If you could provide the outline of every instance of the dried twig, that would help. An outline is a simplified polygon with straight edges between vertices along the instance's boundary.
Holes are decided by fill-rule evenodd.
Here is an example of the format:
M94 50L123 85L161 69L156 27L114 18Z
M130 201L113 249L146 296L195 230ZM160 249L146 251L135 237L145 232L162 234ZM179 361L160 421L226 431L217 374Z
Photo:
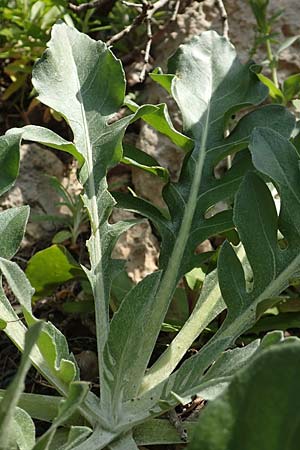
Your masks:
M228 38L229 31L228 18L227 12L225 8L224 4L222 0L215 0L216 7L217 7L220 13L221 18L223 23L223 36L227 38Z
M174 22L176 19L179 11L181 0L176 0L176 2L172 16L170 20L172 22Z
M136 16L136 17L132 23L119 32L113 36L107 41L107 45L112 45L113 43L118 41L128 34L134 29L142 23L144 22L147 17L148 9L153 5L151 5L147 2L143 2L143 4L139 5L136 4L134 5L142 8L138 16Z
M143 5L141 2L140 4L129 2L125 0L121 0L121 3L125 6L130 7L134 7L138 9L138 8L142 8L143 6Z
M104 9L109 8L111 9L116 2L118 0L93 0L93 1L85 3L79 4L81 5L76 5L72 3L69 3L69 8L73 11L77 13L84 11L86 11L89 9L98 8L102 8Z
M139 78L141 83L142 82L143 82L145 78L148 65L150 57L150 53L152 42L153 37L152 32L152 25L151 18L147 17L147 36L148 38L145 51L144 60L144 64L141 72Z
M110 38L107 42L108 45L112 45L114 43L118 41L131 32L138 26L146 21L147 27L147 42L144 53L144 62L143 67L140 74L140 81L143 82L145 78L146 72L149 64L151 47L153 39L152 28L152 24L153 16L156 12L158 10L168 4L168 0L159 0L154 4L147 0L141 0L141 3L133 3L126 0L121 0L124 5L130 7L135 7L139 12L138 16L137 16L132 23L116 34Z
M174 426L180 437L183 442L187 442L188 436L187 437L187 432L184 428L184 426L182 423L180 416L177 414L175 409L173 409L168 412L169 422Z
M149 18L152 18L155 13L160 9L166 5L168 4L169 0L158 0L158 1L153 4L152 3L152 8L149 12Z

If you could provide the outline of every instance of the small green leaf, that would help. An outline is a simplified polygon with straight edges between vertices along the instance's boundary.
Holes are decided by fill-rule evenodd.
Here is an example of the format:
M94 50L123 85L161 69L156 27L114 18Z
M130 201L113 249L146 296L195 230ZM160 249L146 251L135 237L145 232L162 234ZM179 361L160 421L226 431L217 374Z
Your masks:
M270 96L273 99L279 102L279 103L283 103L284 99L284 95L280 89L273 83L273 81L262 74L259 74L257 75L261 82L265 84L268 87Z
M26 274L31 284L35 289L33 300L49 295L56 287L65 282L74 279L85 278L84 272L65 247L58 245L52 245L52 246L35 254L29 261L26 271Z
M281 52L282 52L288 48L296 42L300 37L300 35L296 35L288 38L281 43L276 52L276 56L279 56Z
M130 165L145 171L153 175L160 177L164 181L168 181L169 175L167 169L161 167L155 159L146 153L139 149L129 144L124 145L123 157L120 161L124 164Z
M58 232L57 232L52 239L52 243L54 244L58 244L62 243L67 240L71 238L72 237L72 233L70 231L66 230L62 230Z
M296 74L291 76L290 76L284 80L283 87L283 93L286 101L289 101L293 99L299 95L300 91L300 74Z
M176 145L183 149L187 152L193 149L193 141L189 138L175 129L171 121L166 104L160 104L153 107L152 111L147 114L142 114L142 119L156 130L165 135ZM130 110L134 112L138 111L139 106L131 101L127 101L126 105ZM174 78L173 74L171 78ZM143 108L148 105L144 105Z
M192 271L188 272L185 276L188 287L192 290L199 289L201 286L204 280L205 276L205 274L201 268L194 268Z
M300 342L290 343L285 344L277 344L270 347L258 354L247 367L235 375L229 387L220 397L213 401L204 409L188 450L196 450L200 448L214 450L283 450L298 450L300 435L299 421L295 420L300 407L300 384L299 380L300 364Z
M174 74L164 74L160 68L157 68L151 73L149 75L153 81L154 81L160 85L170 94L171 94L171 89L172 83L174 76Z

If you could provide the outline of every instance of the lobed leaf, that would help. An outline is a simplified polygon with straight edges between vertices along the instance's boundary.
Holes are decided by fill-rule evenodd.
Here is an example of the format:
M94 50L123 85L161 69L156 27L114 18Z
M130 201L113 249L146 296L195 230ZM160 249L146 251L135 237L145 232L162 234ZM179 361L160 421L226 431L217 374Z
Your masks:
M137 403L146 410L152 410L152 414L156 414L180 400L187 401L190 396L196 393L206 396L211 394L205 390L206 386L215 387L227 380L227 374L223 372L220 377L214 378L213 371L201 376L223 351L234 343L235 339L255 323L258 314L257 307L262 307L266 301L279 295L287 285L289 279L299 268L300 263L299 250L300 240L296 221L289 211L298 212L298 201L299 157L296 150L289 141L274 131L267 129L258 129L253 132L250 147L255 166L271 178L278 189L281 197L281 209L279 219L269 188L259 176L250 172L244 179L237 194L234 209L234 220L248 258L241 258L242 263L231 246L227 242L223 245L218 262L218 273L221 292L227 307L227 316L222 326L210 341L202 348L198 354L184 362L180 368L165 381L145 392ZM278 226L287 241L287 248L281 249L277 241ZM249 204L253 205L253 210L249 208ZM156 399L152 404L151 399Z
M234 228L230 203L246 173L252 166L248 151L235 160L230 170L218 180L214 175L215 165L228 155L247 148L251 132L255 126L263 123L266 127L275 128L285 136L290 137L294 124L294 119L284 108L277 105L266 106L245 115L228 136L223 137L230 115L249 105L262 102L267 94L266 88L261 84L249 65L242 65L237 58L234 48L227 40L219 36L215 32L209 31L181 46L169 63L169 71L175 73L172 82L172 94L178 105L183 116L184 130L194 141L194 150L186 156L178 183L168 183L162 193L169 210L169 216L146 202L139 199L118 194L116 198L120 205L145 215L155 224L162 238L160 258L160 267L163 271L160 291L157 295L162 295L160 313L157 311L157 323L163 320L171 297L177 284L182 276L205 261L205 255L195 255L197 246L211 236L223 233ZM147 373L142 391L149 389L159 380L169 377L170 371L157 370L162 361L158 361ZM187 349L186 345L191 343L189 338L168 366L171 371L176 366ZM225 206L226 210L209 217L208 211L221 201ZM168 360L171 353L167 350L163 361ZM195 338L198 332L194 331L191 335ZM181 335L184 341L185 330Z

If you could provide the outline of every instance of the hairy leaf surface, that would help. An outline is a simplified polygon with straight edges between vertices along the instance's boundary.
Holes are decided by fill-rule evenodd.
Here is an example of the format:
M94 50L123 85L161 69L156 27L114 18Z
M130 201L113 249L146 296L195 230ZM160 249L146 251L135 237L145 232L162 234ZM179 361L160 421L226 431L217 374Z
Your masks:
M275 128L285 136L289 137L294 125L294 119L285 109L277 105L266 106L245 115L229 135L224 137L228 120L231 114L249 105L261 103L267 94L266 88L261 84L249 65L242 65L239 61L232 45L214 32L209 31L181 46L169 63L169 72L175 73L171 85L171 91L182 113L184 130L194 141L194 149L185 159L178 183L168 183L163 192L163 196L169 211L165 214L147 202L120 194L115 197L120 205L145 215L154 222L162 238L160 258L160 268L164 271L158 296L162 295L160 317L157 311L157 322L162 321L177 283L184 274L205 261L205 254L195 255L197 245L209 237L234 228L230 203L236 192L247 170L252 167L250 158L246 152L243 158L238 158L229 171L218 180L214 175L215 165L226 156L239 150L247 148L250 134L254 127L262 123L267 127ZM159 362L149 370L142 391L148 389L159 380L169 377L170 371L157 372ZM207 213L220 201L224 204L226 210L209 217ZM183 355L179 353L169 367L173 369Z
M300 406L299 386L300 354L300 346L299 341L282 345L274 345L260 354L244 369L235 376L227 390L216 400L208 404L203 413L188 449L197 450L202 447L212 450L236 450L240 449L249 450L255 448L259 450L276 449L296 450L299 444L300 430L299 421L295 420Z

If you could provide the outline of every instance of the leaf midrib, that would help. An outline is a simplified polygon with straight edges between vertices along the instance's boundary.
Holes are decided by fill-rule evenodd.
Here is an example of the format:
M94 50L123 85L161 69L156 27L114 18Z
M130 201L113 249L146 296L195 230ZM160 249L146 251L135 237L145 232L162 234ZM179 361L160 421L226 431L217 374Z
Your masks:
M94 276L95 300L95 312L97 339L98 363L99 379L103 380L103 351L105 343L107 339L109 326L106 317L106 311L104 283L101 263L102 251L99 225L99 218L97 202L97 196L95 188L95 181L93 171L93 158L92 147L88 125L84 107L84 102L81 91L80 80L73 53L73 49L68 39L66 39L68 43L73 65L73 69L75 74L78 99L84 134L85 153L88 175L88 185L91 209L92 233L90 240L91 256L90 254L91 266L91 271Z

